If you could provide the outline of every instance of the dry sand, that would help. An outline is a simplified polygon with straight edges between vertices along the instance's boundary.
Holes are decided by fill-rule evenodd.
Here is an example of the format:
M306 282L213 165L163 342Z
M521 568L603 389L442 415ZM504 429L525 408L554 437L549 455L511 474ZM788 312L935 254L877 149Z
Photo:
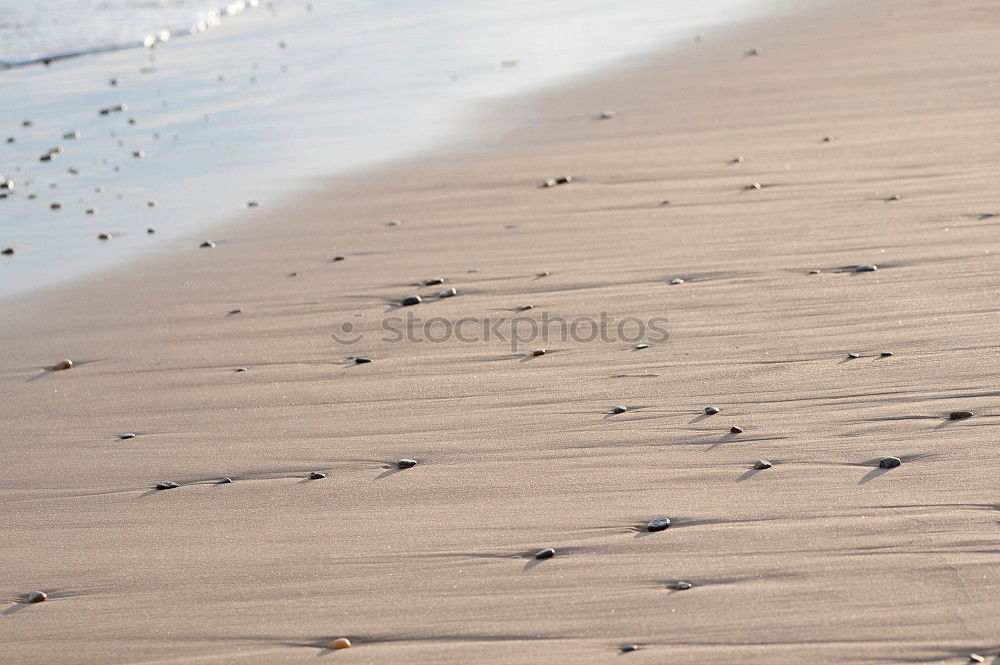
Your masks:
M788 663L965 662L973 651L995 662L1000 644L1000 548L996 430L998 220L981 214L1000 207L996 178L998 4L980 0L933 3L840 1L729 31L491 111L521 128L332 186L210 232L215 250L179 242L169 259L2 303L0 379L1 468L0 661L7 663L269 662L408 663ZM378 340L389 301L442 289L411 286L440 274L460 295L404 310L423 317L508 317L519 304L536 305L526 316L668 317L669 340L636 352L629 343L531 342L514 354L505 343L391 343ZM367 336L357 346L339 346L330 336L350 321ZM668 530L650 535L639 527L658 515L674 520ZM334 653L319 647L337 637L350 637L355 647ZM34 588L51 594L38 606L15 602ZM68 372L41 371L66 356L79 364ZM545 177L575 176L569 185L541 190ZM545 546L558 552L538 565L525 556ZM838 272L839 267L878 263L877 273ZM384 468L403 456L420 462L404 472ZM896 470L874 468L886 454L904 459ZM748 472L759 457L775 462L772 469ZM157 493L149 488L167 479L182 487ZM959 408L975 412L971 420L947 420ZM525 359L536 345L550 353Z

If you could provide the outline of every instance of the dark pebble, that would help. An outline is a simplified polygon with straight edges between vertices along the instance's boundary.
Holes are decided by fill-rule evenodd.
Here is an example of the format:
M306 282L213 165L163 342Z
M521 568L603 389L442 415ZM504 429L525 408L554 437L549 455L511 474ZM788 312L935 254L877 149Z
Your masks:
M532 351L532 356L538 357L539 356L545 355L546 351L545 349L536 349Z
M71 131L73 132L68 132L63 135L63 140L72 140L78 139L82 136L79 131Z
M678 581L668 586L672 589L681 591L690 589L694 586L690 583L685 581Z
M158 205L158 201L154 200L150 200L152 201L147 201L147 206L151 208L159 206Z
M737 426L732 426L730 430L730 433L734 434L738 434L743 433L743 429Z
M856 272L862 272L875 271L879 268L874 264L862 264L855 267L854 270Z
M852 352L848 354L848 358L852 359L856 359L860 358L860 354L858 353Z
M954 411L949 414L949 420L959 420L969 418L975 415L970 411Z
M59 203L54 203L50 204L50 209L55 210L60 210L61 208L61 204Z
M879 465L880 468L887 469L895 468L901 465L902 461L897 457L893 457L885 457L880 460Z
M157 484L155 487L156 490L166 490L180 487L178 484L172 481L165 481Z
M232 478L225 476L218 481L218 484L228 484L233 482Z
M309 478L313 480L326 478L326 474L322 472L315 472L315 471L310 473Z
M228 314L233 315L242 313L242 310L240 309L233 309L228 312Z
M244 372L248 371L248 368L244 367L237 367L236 369L235 367L235 372Z
M155 228L151 227L149 227L146 232L148 233L146 234L155 234L156 232Z
M770 461L761 459L756 461L753 468L757 470L762 470L771 468L773 466Z
M894 355L893 352L889 351L884 351L880 352L880 357L889 357Z
M704 412L707 415L712 415L716 414L720 412L720 409L714 406L707 406L709 407L705 407Z
M355 360L354 358L356 364L362 364L371 363L372 361L371 359L364 357L355 357Z
M96 209L92 208L86 210L86 214L91 215L95 215L96 213Z
M0 251L0 254L7 256L10 256L15 254L15 252L14 248L9 247Z
M398 469L408 469L413 467L417 464L416 460L405 458L398 460L397 465Z
M671 522L669 518L656 518L649 521L646 526L647 531L652 532L657 532L665 530L670 526Z
M345 257L343 256L338 255L333 258L332 261L336 262L345 260Z
M628 408L625 406L614 406L612 409L612 413L615 414L619 414L624 413L628 411Z
M107 233L100 233L98 237L99 240L110 240L112 237L112 235Z
M554 178L550 178L544 181L542 185L543 188L551 188L559 185L563 185L572 182L572 176L563 176L565 177Z
M457 296L457 289L453 287L451 288L445 289L437 293L437 297L440 299L452 297Z
M136 434L132 432L129 432L119 435L119 439L124 440L131 439L136 437Z
M259 206L259 203L256 201L250 201L247 203L247 207L251 208L255 208Z
M552 548L547 548L540 550L534 554L534 558L539 560L543 560L551 558L555 555L555 550Z
M145 155L144 151L140 150L136 151L132 151L134 152L132 153L134 158L143 158Z
M640 647L635 644L627 645L621 648L621 652L626 653L638 651Z
M24 596L24 602L29 604L33 604L42 602L46 600L48 596L45 592L39 591L33 591Z
M207 241L207 240L202 242L199 246L201 248L213 248L217 245L212 241Z
M525 311L533 309L534 307L535 306L529 304L527 305L523 305L516 307L517 311Z
M422 280L421 284L424 286L428 286L444 284L446 280L441 277L437 277L433 278Z
M413 295L404 298L401 302L401 306L410 306L422 303L422 298L418 295Z

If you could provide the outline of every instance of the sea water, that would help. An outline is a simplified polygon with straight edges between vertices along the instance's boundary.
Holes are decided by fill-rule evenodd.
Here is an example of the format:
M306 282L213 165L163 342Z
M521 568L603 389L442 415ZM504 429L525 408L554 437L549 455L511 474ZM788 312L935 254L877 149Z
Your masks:
M700 33L772 8L773 0L289 0L218 3L189 0L0 0L0 64L0 110L0 174L13 182L13 191L0 189L0 249L13 247L13 256L0 256L0 296L38 288L112 266L194 247L213 223L250 214L278 201L322 177L363 169L413 154L476 128L468 126L473 106L495 97L508 97L589 72L625 57L694 38ZM121 104L127 109L103 116L99 110Z

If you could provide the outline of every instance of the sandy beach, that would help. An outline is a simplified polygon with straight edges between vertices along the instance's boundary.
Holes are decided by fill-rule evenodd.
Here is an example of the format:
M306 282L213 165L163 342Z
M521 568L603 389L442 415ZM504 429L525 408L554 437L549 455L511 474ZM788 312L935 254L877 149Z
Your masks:
M328 182L172 245L163 259L126 265L78 282L0 300L0 551L0 661L7 663L572 663L931 663L1000 662L1000 566L997 361L1000 192L996 180L998 6L981 0L930 3L841 0L739 25L546 91L482 107L482 133L405 162ZM601 322L611 329L608 340L532 335L530 321ZM517 342L476 334L484 320L521 331ZM411 340L385 331L407 316L419 317ZM647 522L669 517L670 528L650 533ZM42 604L22 602L35 589L49 594ZM449 327L470 319L464 342ZM350 650L326 648L336 638L349 638ZM66 357L73 369L45 370Z

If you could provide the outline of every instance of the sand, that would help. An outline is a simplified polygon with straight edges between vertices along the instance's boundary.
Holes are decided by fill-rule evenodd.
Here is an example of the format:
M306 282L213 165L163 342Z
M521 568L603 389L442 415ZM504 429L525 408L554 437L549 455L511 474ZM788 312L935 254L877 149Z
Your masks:
M216 248L181 241L162 259L0 303L0 429L2 435L0 661L13 663L324 662L407 663L797 663L966 662L972 652L998 658L998 550L996 337L997 219L982 214L1000 207L995 175L996 29L1000 8L981 0L928 3L848 0L734 28L563 87L483 108L481 126L501 126L417 160L316 187L281 206L262 198L260 210L204 234ZM633 341L440 342L381 341L385 316L508 318L527 303L523 317L665 317L669 339L635 351ZM446 287L414 285L438 275L459 295L403 309L391 304L410 294L432 295ZM353 346L333 341L346 321L365 337ZM654 517L670 517L671 528L652 534L642 529ZM42 604L16 602L33 589L50 594ZM42 371L65 357L77 363L70 371ZM334 653L323 646L342 636L354 646ZM565 174L574 182L547 190L540 183ZM877 469L885 455L904 460L898 469ZM545 546L557 551L548 561L530 558ZM418 461L410 470L393 468L400 457ZM180 488L151 490L168 479Z

